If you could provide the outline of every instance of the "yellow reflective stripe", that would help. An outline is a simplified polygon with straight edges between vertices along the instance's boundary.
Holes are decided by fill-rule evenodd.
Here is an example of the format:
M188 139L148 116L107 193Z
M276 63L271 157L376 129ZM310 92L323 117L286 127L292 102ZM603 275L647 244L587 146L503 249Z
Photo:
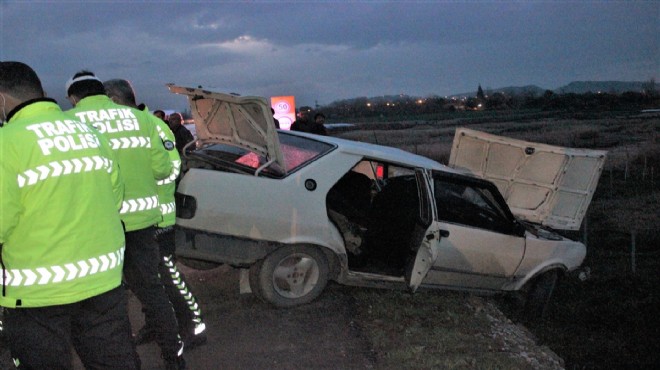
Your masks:
M167 178L160 180L157 181L157 185L165 185L174 182L179 175L180 171L181 161L179 160L176 160L172 161L173 168L171 173Z
M170 202L168 203L160 204L160 208L161 212L162 215L166 215L174 212L175 210L175 202Z
M168 140L167 136L163 130L160 126L161 125L157 125L155 126L158 132L158 134L163 141Z
M150 197L138 198L134 199L124 200L121 207L120 214L124 214L153 209L159 207L159 203L158 196L152 196Z
M72 280L108 271L118 267L121 267L124 259L124 245L116 251L72 263L44 267L40 267L33 269L17 269L1 270L6 277L5 284L8 286L24 286L54 284Z
M17 181L19 188L33 185L40 181L50 178L79 173L100 170L105 170L111 173L112 165L112 160L105 157L97 156L76 158L69 160L53 161L46 165L41 165L35 168L27 170L17 175Z
M151 141L150 137L131 136L133 137L130 137L113 138L109 140L111 146L113 150L121 149L136 148L151 148Z

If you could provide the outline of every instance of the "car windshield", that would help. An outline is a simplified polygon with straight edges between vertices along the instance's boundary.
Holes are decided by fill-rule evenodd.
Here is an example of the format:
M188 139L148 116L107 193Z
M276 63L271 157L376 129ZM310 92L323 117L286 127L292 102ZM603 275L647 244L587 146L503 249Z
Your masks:
M187 153L187 157L204 162L205 166L211 165L213 169L229 170L235 172L278 178L283 177L285 173L290 173L332 150L334 146L308 138L300 137L279 132L280 148L284 157L285 169L283 169L263 155L245 148L223 143L211 142L205 144L198 150Z

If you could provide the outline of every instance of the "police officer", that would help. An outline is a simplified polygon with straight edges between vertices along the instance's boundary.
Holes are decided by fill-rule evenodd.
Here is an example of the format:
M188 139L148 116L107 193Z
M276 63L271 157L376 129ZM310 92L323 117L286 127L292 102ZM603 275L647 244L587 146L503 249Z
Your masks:
M157 226L155 237L159 246L160 256L159 273L175 312L179 328L179 333L184 342L186 350L206 342L206 327L201 315L201 310L195 297L190 290L181 271L179 271L175 263L175 237L174 232L175 216L175 182L180 173L181 161L179 154L176 149L174 135L163 120L153 114L153 118L160 137L169 153L169 157L173 168L169 178L157 181L160 208L163 219ZM139 109L136 102L135 93L130 82L123 79L114 79L103 82L107 95L116 103ZM135 336L136 345L144 344L155 340L157 331L148 325L144 325ZM146 106L140 110L150 112Z
M96 131L64 114L54 100L46 98L39 79L33 69L21 62L0 62L0 91L1 117L5 124L0 130L0 257L2 288L0 303L5 309L5 335L16 367L31 369L56 369L72 368L71 345L87 368L121 369L138 369L139 361L130 337L126 291L120 286L124 256L124 234L118 211L122 203L123 187L116 160L107 140Z
M66 84L67 95L74 108L66 112L82 122L94 127L108 139L114 151L125 182L125 195L120 214L126 230L126 255L124 269L124 276L127 284L142 304L147 324L157 329L156 339L168 369L185 369L185 362L182 357L183 345L178 335L177 324L173 309L158 275L159 253L154 239L155 225L162 220L156 185L156 181L168 178L172 170L172 164L150 115L136 109L114 103L106 94L103 84L91 71L81 71L73 76Z

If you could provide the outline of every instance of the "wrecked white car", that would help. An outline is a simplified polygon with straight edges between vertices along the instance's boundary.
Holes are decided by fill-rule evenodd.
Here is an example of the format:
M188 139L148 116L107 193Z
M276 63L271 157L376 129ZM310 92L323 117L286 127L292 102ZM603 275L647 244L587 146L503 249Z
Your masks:
M398 149L323 136L275 130L267 99L236 96L170 85L170 91L188 96L198 140L186 149L189 168L177 190L177 255L187 263L226 264L244 269L242 291L249 290L276 306L285 307L308 303L321 293L329 280L351 285L370 286L434 287L485 292L526 291L531 298L529 310L542 311L560 274L578 270L587 252L583 244L558 235L553 229L578 229L594 192L605 158L605 152L562 148L507 139L466 129L457 129L449 166Z

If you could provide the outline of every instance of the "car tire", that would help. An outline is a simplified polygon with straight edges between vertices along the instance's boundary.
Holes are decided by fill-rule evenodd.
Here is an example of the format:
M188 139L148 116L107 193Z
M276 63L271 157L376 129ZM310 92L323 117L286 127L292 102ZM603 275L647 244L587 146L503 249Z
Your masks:
M251 289L261 298L277 307L291 307L308 303L319 296L327 284L329 271L327 259L323 252L316 247L308 246L285 246L271 253L262 261L258 267L253 266L250 271L250 277Z
M534 279L534 280L527 294L524 313L527 322L537 321L543 319L552 294L559 278L558 271L554 270L545 273Z

